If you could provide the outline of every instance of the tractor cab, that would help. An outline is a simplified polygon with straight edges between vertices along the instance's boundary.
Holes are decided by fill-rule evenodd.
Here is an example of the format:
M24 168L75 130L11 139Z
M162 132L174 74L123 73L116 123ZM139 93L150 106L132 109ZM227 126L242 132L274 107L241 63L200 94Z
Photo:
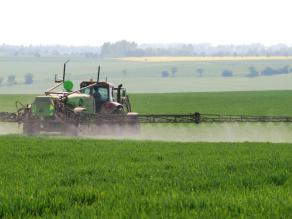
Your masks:
M118 88L114 88L114 84L107 82L85 81L80 84L80 91L82 94L86 94L90 96L94 99L95 103L95 112L98 113L112 113L119 112L124 109L123 108L121 101L121 84Z

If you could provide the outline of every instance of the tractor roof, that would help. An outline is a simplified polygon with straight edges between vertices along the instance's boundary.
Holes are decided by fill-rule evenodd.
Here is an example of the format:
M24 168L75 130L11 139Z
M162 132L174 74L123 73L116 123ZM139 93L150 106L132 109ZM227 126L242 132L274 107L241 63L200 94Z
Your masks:
M97 86L104 87L109 87L113 88L114 86L114 84L110 82L99 82L88 80L90 81L85 81L81 82L81 85L90 86L88 85L95 84L96 82Z

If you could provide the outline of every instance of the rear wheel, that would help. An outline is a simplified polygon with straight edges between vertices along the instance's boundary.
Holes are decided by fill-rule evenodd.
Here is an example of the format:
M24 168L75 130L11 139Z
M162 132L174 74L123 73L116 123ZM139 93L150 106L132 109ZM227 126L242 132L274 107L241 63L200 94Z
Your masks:
M23 134L27 136L39 135L40 133L40 128L38 123L34 122L24 122L23 127Z

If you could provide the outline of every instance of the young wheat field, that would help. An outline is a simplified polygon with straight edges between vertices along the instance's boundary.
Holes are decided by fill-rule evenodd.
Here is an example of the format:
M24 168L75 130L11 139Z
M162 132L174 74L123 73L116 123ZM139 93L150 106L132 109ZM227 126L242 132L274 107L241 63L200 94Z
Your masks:
M0 137L0 185L0 217L9 218L43 217L76 218L209 218L289 218L292 213L291 173L292 163L292 144L246 143L180 143L141 141L127 141L71 139L45 138L29 138L14 136Z

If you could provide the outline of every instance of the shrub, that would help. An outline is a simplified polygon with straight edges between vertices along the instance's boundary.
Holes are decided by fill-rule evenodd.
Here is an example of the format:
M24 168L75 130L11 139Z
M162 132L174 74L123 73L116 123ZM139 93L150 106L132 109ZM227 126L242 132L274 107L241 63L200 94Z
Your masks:
M25 78L25 84L29 84L27 85L33 84L33 74L29 73L24 76Z
M161 72L161 77L166 78L164 77L169 77L169 72L165 70Z
M222 76L225 77L232 77L233 75L233 71L229 70L225 70L222 72Z

